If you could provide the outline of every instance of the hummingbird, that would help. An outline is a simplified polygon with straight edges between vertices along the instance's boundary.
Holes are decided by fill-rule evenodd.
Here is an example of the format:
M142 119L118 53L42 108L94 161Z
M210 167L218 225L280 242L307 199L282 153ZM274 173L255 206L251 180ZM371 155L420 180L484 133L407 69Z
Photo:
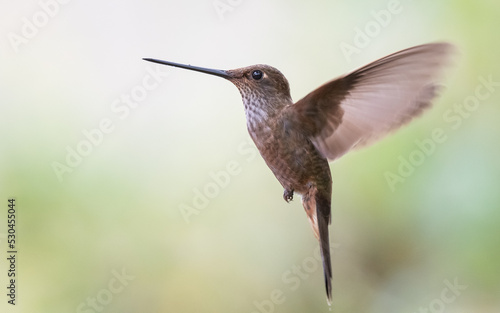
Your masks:
M302 196L302 203L314 233L319 242L323 265L327 302L331 305L332 293L332 271L328 228L331 222L332 179L328 162L339 158L352 149L366 146L404 125L430 107L439 90L439 81L455 47L448 43L430 43L409 48L386 56L326 83L311 92L297 102L292 101L289 84L285 76L277 69L269 65L259 64L231 70L212 69L149 58L143 60L213 75L227 79L237 87L241 95L249 134L264 160L284 189L283 197L286 202L291 202L295 193Z

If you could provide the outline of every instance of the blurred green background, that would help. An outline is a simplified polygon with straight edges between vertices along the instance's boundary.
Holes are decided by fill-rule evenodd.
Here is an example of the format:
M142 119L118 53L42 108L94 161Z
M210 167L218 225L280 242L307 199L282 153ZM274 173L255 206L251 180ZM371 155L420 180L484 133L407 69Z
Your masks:
M492 1L270 1L215 0L199 1L43 1L2 2L0 13L1 36L0 45L0 263L0 312L422 312L500 312L500 86L499 1ZM446 80L446 88L433 109L406 128L367 149L349 154L331 165L334 181L331 238L333 249L333 306L326 306L321 266L315 257L318 247L298 197L289 205L282 200L282 188L250 143L238 89L223 79L143 62L143 56L224 69L264 63L277 67L287 76L295 101L326 81L385 55L417 44L444 40L456 44L461 53ZM18 295L16 307L7 304L6 218L8 197L16 197L18 214ZM446 136L420 161L421 150L415 141L428 142L436 129ZM399 168L412 157L419 162L412 170ZM401 176L398 181L387 182L390 174Z

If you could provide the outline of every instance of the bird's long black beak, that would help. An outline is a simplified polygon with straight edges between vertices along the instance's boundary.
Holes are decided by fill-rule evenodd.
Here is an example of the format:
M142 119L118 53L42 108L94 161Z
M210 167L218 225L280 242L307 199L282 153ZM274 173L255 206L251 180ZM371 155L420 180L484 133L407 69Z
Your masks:
M223 70L213 69L206 68L189 65L166 61L150 58L143 58L143 60L160 64L172 66L186 69L200 72L225 78L228 79L232 77L229 73Z

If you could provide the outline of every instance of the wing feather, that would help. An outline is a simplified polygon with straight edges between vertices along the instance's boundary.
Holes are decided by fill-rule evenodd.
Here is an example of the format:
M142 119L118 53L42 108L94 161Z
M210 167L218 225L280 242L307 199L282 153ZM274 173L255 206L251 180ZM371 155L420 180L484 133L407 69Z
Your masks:
M299 127L310 136L312 141L318 150L329 160L335 160L353 148L367 145L406 123L429 107L438 93L438 81L454 50L452 45L445 43L433 43L409 48L382 58L348 74L325 84L309 94L291 107Z

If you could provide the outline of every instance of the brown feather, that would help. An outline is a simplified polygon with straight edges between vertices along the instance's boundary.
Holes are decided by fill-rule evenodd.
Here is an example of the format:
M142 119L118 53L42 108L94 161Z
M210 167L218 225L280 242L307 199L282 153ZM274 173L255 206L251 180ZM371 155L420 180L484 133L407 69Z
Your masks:
M387 56L356 70L349 74L325 84L294 104L295 121L310 137L317 149L329 160L337 159L354 147L367 145L406 123L430 106L437 93L437 81L444 68L447 64L454 49L452 45L445 43L435 43L410 48Z

